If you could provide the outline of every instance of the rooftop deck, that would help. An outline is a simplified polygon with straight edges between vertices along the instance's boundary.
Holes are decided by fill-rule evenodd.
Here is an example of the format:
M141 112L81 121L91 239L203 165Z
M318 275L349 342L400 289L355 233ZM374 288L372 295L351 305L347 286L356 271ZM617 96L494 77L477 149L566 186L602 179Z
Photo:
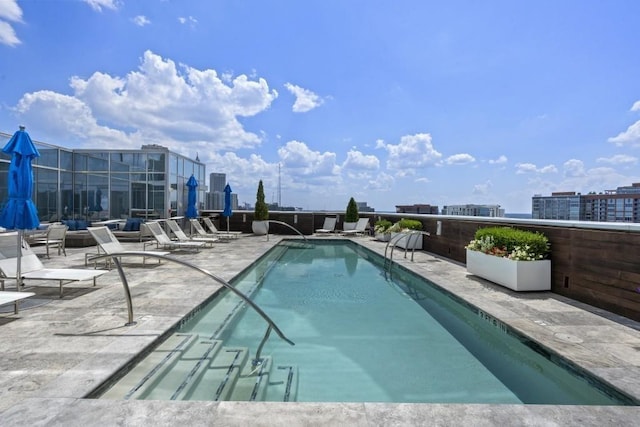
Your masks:
M131 288L136 326L125 326L127 311L122 285L115 269L102 276L95 288L89 283L65 286L64 298L59 300L57 284L32 286L26 289L37 294L14 316L11 306L4 306L0 319L0 425L192 425L409 425L413 424L482 425L577 425L585 426L636 425L640 415L640 407L523 405L346 403L282 403L127 401L88 399L83 398L172 327L184 316L219 289L219 285L176 264L147 262L144 266L138 260L125 266ZM396 250L393 259L470 302L486 313L508 324L640 401L640 324L552 293L516 293L469 275L463 265L417 251L413 262L404 259L402 251ZM175 255L230 280L281 239L272 235L268 241L263 237L248 236L198 252ZM58 256L43 260L46 266L84 268L85 252L93 248L68 248L68 257ZM385 245L367 238L354 238L356 242L383 254ZM126 248L141 249L142 243L125 243Z

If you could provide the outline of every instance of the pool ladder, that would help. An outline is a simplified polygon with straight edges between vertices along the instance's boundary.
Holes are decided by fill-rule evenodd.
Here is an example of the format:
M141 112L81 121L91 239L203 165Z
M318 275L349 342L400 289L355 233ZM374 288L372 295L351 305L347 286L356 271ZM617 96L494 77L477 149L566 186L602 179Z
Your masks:
M419 230L409 230L411 231L402 232L392 237L387 243L384 254L384 265L383 265L385 273L388 271L391 272L391 267L393 263L393 253L395 248L395 244L403 238L407 238L407 243L405 249L404 258L407 258L407 252L409 247L411 247L411 260L413 263L415 249L412 244L413 243L417 242L417 239L423 236L430 236L430 233L425 231ZM389 245L392 245L391 249L389 257L387 256Z

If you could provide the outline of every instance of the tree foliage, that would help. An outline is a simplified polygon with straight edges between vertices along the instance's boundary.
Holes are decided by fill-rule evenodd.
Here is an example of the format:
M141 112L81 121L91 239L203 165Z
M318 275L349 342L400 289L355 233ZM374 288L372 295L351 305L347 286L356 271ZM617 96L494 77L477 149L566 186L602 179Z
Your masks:
M348 203L346 210L345 218L344 222L357 222L359 218L359 213L357 204L354 198L352 197L351 197Z
M264 192L263 183L260 179L257 191L255 207L254 214L254 220L259 221L263 221L268 219L268 206L265 201L265 196Z

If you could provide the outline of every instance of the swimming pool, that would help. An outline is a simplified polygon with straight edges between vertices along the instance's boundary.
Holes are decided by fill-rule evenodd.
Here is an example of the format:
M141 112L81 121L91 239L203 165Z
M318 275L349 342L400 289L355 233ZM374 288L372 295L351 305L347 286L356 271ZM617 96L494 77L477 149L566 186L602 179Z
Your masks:
M250 389L250 395L257 400L332 402L336 401L583 404L616 405L628 403L624 396L582 373L536 344L516 335L508 326L443 292L432 284L396 266L391 280L383 271L380 257L352 243L321 241L309 248L296 243L279 245L234 282L239 289L252 294L252 298L296 344L292 347L274 335L268 340L262 352L266 359L264 364L253 368L249 362L265 331L265 321L230 296L221 297L186 321L171 339L184 347L161 347L145 364L155 370L159 362L181 353L181 357L138 379L121 382L116 388L126 398L171 398L235 400L238 394L231 390L231 382ZM208 355L220 351L224 363ZM202 367L195 369L188 363L195 359ZM193 386L202 383L203 393Z

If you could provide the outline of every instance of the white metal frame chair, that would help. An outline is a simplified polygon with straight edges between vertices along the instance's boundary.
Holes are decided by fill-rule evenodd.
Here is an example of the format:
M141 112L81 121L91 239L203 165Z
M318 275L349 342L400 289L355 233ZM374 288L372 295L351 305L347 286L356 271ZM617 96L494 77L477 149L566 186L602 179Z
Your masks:
M135 251L129 251L123 247L121 243L109 228L105 226L99 227L88 227L89 232L95 240L97 244L97 255L94 253L85 253L85 264L87 266L92 257L100 256L102 254L109 254L118 253L124 255L130 252L137 252ZM171 252L161 251L144 251L152 255L167 255ZM109 269L111 268L111 257L106 262ZM143 256L143 264L146 264L146 257ZM161 259L158 259L158 263L160 263ZM94 261L94 267L96 267L96 263Z
M187 242L173 241L169 237L158 222L146 222L142 226L146 227L153 237L156 242L144 242L143 247L145 250L148 245L156 244L156 248L161 248L171 250L191 250L198 251L206 244L203 242L191 241Z
M219 242L218 238L213 236L207 237L188 237L179 225L175 220L167 219L166 223L169 227L170 230L179 242L189 243L190 242L201 242L207 246L212 247L215 242Z
M18 252L17 237L16 233L0 234L0 290L4 290L4 281L7 279L16 279L17 283L26 280L38 280L59 281L60 297L63 298L63 286L73 282L92 280L95 287L96 285L96 278L108 272L107 270L97 270L68 268L64 269L56 269L46 268L35 253L31 249L26 241L22 240L21 251L21 259L20 280L18 280L17 273L17 258Z
M342 234L346 236L364 236L366 233L366 228L369 222L369 218L359 218L357 223L355 229L351 230L344 230L343 229Z
M193 231L194 229L198 237L212 237L228 241L228 240L237 238L237 234L223 232L209 233L205 230L197 219L190 219L190 224Z
M322 228L318 229L315 230L315 233L325 234L332 233L335 231L336 221L337 223L337 218L335 217L325 217L324 222Z
M223 235L228 236L232 238L236 238L242 234L242 232L240 231L226 231L218 230L215 225L211 220L211 219L207 217L203 217L203 222L212 234L223 237Z
M60 256L62 252L66 257L66 235L68 230L68 226L63 224L51 224L47 229L45 237L39 237L31 239L31 244L41 244L46 246L46 257L50 259L50 254L49 247L51 246L56 247Z

